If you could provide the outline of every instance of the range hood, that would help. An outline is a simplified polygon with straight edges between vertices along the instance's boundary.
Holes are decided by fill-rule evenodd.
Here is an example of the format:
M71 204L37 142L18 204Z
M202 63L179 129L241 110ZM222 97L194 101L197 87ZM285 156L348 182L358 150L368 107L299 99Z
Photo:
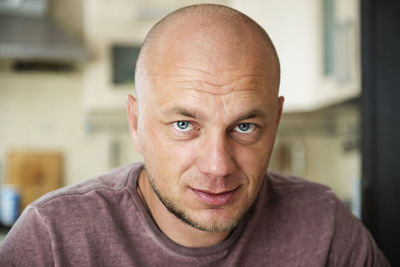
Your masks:
M39 61L62 62L74 63L75 62L82 62L88 59L88 52L82 45L67 32L54 23L51 18L47 16L46 12L47 6L45 0L0 0L0 59L13 60Z

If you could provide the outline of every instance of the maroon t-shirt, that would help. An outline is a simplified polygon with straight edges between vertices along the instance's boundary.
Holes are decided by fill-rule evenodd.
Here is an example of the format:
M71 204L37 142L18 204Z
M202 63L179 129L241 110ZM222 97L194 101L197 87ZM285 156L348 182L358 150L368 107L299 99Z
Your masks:
M137 179L143 166L139 164L131 164L75 185L58 190L46 195L32 204L26 209L9 233L0 249L0 266L192 266L264 266L285 267L302 266L306 267L321 266L389 266L369 233L338 199L329 188L296 178L278 175L268 172L255 204L247 216L225 241L214 246L201 248L188 248L176 244L161 232L143 206L136 192Z

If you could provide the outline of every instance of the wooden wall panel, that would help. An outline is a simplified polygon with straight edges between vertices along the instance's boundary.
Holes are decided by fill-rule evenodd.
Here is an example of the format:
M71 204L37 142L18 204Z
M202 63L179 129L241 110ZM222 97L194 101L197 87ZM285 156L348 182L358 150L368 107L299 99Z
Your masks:
M15 185L19 191L21 198L21 210L25 208L30 203L49 191L59 188L62 184L62 154L58 152L22 151L12 151L8 153L6 161L6 172L5 183L8 184Z

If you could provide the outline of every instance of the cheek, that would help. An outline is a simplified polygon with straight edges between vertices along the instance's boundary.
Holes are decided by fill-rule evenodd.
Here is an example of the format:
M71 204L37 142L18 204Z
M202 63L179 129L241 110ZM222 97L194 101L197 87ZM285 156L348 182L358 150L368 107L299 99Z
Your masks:
M189 167L194 158L194 151L197 151L192 142L182 142L171 140L171 139L162 127L158 127L154 124L150 125L144 125L142 134L143 154L144 158L147 163L151 163L151 165L159 175L161 174L166 177L175 177L180 175L183 171Z
M253 146L243 146L237 145L235 148L236 161L240 169L245 173L249 180L250 187L253 188L258 186L262 181L267 169L268 163L272 149L273 145L273 137L269 136L265 136L260 142Z

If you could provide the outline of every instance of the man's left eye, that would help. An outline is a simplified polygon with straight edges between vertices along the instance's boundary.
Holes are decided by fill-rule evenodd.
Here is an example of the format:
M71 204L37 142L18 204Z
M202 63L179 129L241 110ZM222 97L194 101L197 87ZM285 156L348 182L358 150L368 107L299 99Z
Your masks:
M241 123L237 125L234 129L234 131L241 133L250 133L254 131L256 127L253 123Z

